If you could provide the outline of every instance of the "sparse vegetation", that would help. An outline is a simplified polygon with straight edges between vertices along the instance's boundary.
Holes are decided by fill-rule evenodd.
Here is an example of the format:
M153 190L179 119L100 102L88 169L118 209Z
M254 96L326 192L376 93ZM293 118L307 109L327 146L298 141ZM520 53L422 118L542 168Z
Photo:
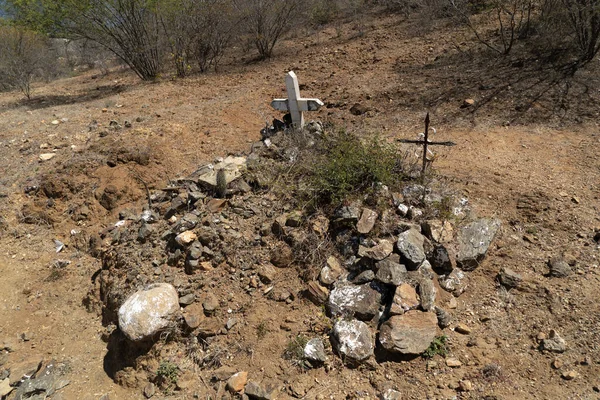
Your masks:
M179 369L176 364L166 360L162 360L159 366L156 373L157 383L167 392L171 391L177 382L178 377L179 373Z
M267 321L262 321L257 325L256 330L257 338L260 340L264 338L267 335L268 331Z
M445 334L440 336L436 337L430 345L428 349L422 354L423 357L428 358L432 358L436 356L436 355L445 356L448 354L447 342L448 338Z
M287 344L284 353L284 358L292 361L295 365L302 366L304 361L304 348L308 342L308 338L303 335L297 335L291 339Z

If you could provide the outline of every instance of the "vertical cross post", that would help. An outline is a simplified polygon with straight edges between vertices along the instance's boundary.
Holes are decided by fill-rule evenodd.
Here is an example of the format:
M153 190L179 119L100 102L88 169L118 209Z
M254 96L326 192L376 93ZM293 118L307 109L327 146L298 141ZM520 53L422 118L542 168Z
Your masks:
M304 119L303 114L299 108L298 100L300 99L300 92L298 80L296 74L291 70L286 76L286 88L288 95L288 110L290 113L292 120L292 122L295 128L302 128L304 125Z
M324 104L321 100L313 98L302 98L300 95L300 91L297 76L292 70L286 74L286 87L288 98L286 99L275 99L271 102L271 106L276 110L289 112L291 117L293 127L299 129L303 128L304 124L303 112L310 111L318 111Z
M424 148L423 153L423 162L421 176L421 180L423 184L425 181L425 176L427 164L427 159L428 143L428 132L430 120L429 113L428 111L426 115L425 122L424 139L423 144Z

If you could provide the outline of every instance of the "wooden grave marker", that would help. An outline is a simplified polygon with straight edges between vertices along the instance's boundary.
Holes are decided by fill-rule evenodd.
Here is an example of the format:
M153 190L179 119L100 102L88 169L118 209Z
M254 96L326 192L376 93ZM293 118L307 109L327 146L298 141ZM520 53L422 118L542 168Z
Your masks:
M300 129L304 127L304 119L303 112L310 111L318 111L324 104L321 100L314 98L302 98L300 95L300 91L297 76L292 70L286 74L286 87L288 98L286 99L275 99L271 102L271 106L276 110L289 112L291 116L293 127Z

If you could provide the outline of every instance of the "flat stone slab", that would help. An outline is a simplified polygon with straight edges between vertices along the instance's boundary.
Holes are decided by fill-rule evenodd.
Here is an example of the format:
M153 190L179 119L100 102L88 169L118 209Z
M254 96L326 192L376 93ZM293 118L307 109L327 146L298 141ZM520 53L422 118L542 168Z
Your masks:
M208 168L200 173L198 177L198 181L206 184L213 188L216 187L217 172L222 168L225 172L225 176L227 184L239 178L246 169L246 157L240 157L228 156L222 161L214 165L213 168Z

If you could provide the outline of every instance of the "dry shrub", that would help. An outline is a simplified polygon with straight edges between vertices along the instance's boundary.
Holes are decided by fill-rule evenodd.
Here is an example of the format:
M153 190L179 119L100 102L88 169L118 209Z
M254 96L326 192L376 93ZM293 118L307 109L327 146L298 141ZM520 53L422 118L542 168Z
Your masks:
M31 86L35 79L45 78L48 74L55 62L49 41L44 36L20 27L4 26L0 26L0 88L11 89L19 89L29 100L31 97Z

